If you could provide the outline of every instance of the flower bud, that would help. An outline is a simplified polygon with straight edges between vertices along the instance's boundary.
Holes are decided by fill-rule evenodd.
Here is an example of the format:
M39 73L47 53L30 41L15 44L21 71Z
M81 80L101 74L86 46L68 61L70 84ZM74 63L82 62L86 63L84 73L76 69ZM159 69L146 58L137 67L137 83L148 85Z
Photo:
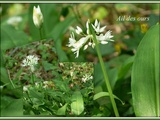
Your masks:
M36 8L34 5L33 12L33 21L34 23L37 28L40 28L43 22L43 16L41 10L39 6Z

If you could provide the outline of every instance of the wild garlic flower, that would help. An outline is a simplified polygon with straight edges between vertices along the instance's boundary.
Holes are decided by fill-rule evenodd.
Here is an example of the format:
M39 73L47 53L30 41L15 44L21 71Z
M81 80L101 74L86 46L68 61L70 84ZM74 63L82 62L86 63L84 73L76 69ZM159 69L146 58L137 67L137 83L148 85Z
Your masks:
M82 78L82 82L84 82L84 83L88 81L88 80L92 80L93 78L93 76L86 74L85 75L84 74Z
M28 66L30 68L31 72L34 72L35 69L34 66L39 63L38 62L39 58L36 56L32 55L28 55L22 62L21 66L26 67L24 66Z
M41 26L43 22L43 15L39 6L39 4L37 8L34 6L33 11L33 21L35 25L37 28L41 28Z
M71 47L71 51L75 53L73 54L76 54L76 59L79 55L79 52L82 47L84 46L83 50L86 50L90 45L93 49L95 46L95 44L93 40L93 36L90 32L89 29L89 25L90 21L88 20L86 23L86 32L85 34L79 26L76 27L75 31L76 32L72 32L69 39L69 44L66 45L69 47ZM94 23L95 24L91 24L95 32L96 38L98 42L99 43L103 44L107 44L110 41L115 41L111 39L113 36L112 37L110 29L109 31L107 31L104 35L103 33L105 30L106 26L100 27L100 22L98 22L97 18ZM79 35L83 36L77 41L75 37L75 33L78 35Z
M23 86L23 90L24 92L28 91L28 89L32 86L28 85L24 85L26 86Z
M7 22L8 24L13 26L17 27L18 24L22 21L22 17L18 16L14 16L10 18L7 20Z

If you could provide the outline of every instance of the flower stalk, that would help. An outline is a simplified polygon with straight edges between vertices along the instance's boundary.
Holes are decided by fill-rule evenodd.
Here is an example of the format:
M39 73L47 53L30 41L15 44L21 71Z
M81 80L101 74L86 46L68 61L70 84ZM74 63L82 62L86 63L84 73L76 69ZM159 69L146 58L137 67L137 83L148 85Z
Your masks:
M32 82L35 86L34 74L32 72L31 77Z
M103 74L105 80L106 86L108 90L110 98L113 108L114 112L116 117L119 117L119 113L115 102L113 94L110 83L108 77L107 72L104 66L105 66L101 55L100 50L96 37L93 27L90 23L89 25L90 31L93 36L94 44L95 42L96 49L98 56L101 67Z

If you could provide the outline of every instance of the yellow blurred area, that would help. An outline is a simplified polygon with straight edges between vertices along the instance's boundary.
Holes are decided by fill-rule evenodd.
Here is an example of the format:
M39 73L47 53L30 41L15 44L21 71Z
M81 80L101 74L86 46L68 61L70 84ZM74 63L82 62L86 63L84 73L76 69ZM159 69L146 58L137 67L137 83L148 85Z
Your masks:
M24 5L22 4L12 4L11 7L9 7L7 11L9 16L17 15L22 13L24 10Z
M143 33L147 32L148 28L148 24L141 24L141 32Z
M126 49L126 45L124 43L120 42L119 42L115 44L114 45L115 50L119 55L121 53L121 49Z

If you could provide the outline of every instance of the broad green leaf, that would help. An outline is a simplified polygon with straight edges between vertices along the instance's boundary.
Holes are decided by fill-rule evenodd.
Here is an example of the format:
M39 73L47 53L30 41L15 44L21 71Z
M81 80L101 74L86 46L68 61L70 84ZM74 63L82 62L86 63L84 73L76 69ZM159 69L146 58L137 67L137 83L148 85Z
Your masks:
M83 98L80 92L81 91L78 91L74 92L72 96L72 100L73 102L71 104L71 110L74 115L80 115L84 110L84 103Z
M96 100L102 97L108 96L109 98L109 93L107 92L100 92L96 94L95 93L93 100ZM122 100L117 97L118 96L113 95L114 98L118 100L124 105L125 104Z
M9 25L2 25L1 28L1 49L4 50L5 50L19 46L24 45L28 43L29 43L29 38L23 31L17 30L13 27Z
M1 116L8 116L6 117L11 116L23 116L23 100L21 99L14 99L8 96L5 96L1 97L1 106L2 104L1 109Z
M67 107L68 104L66 103L65 105L58 109L57 114L58 115L65 115L65 114Z
M1 73L1 81L4 83L9 83L9 79L7 71L5 67L0 67Z
M160 91L159 86L160 81L159 76L159 60L160 62L159 57L160 51L159 47L160 43L159 40L160 40L159 36L160 30L159 32L160 26L158 25L152 26L149 30L145 35L140 43L138 47L133 65L132 76L131 87L132 89L133 105L136 116L160 116L160 102L159 104L160 98Z

